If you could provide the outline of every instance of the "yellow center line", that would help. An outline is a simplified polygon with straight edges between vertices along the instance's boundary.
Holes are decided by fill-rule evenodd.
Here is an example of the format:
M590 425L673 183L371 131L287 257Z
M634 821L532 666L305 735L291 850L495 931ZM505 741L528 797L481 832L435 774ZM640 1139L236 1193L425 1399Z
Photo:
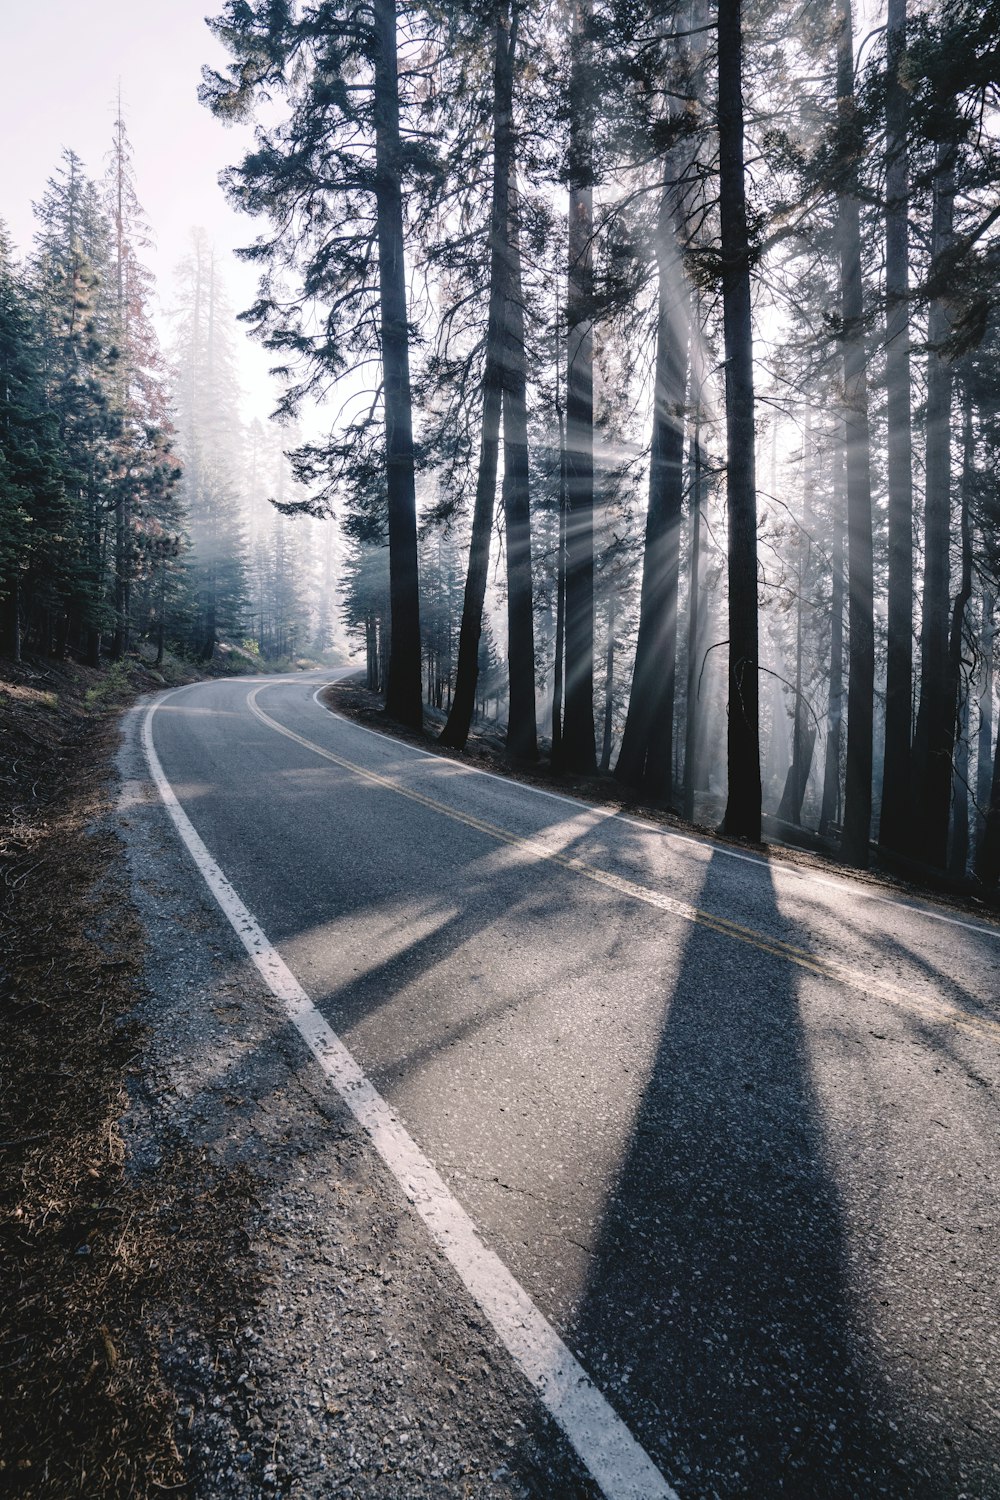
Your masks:
M538 840L518 835L468 814L325 749L272 718L256 703L257 695L267 683L249 693L247 706L262 723L320 757L365 780L510 847L559 866L623 896L705 928L764 953L782 959L819 976L847 986L867 997L875 996L936 1023L945 1023L976 1034L1000 1040L1000 1024L988 1018L973 1016L939 999L918 996L873 976L864 975L835 960L824 959L795 946L589 864L578 858L550 848Z

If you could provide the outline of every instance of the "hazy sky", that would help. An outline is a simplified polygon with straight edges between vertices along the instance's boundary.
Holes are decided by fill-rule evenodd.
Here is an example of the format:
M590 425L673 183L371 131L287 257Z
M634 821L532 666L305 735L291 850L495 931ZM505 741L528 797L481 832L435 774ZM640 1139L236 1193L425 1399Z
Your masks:
M222 65L226 56L204 24L204 16L222 9L211 0L0 0L0 54L3 58L3 83L0 89L0 128L5 147L0 175L0 212L21 251L29 249L34 227L30 203L41 196L63 146L73 147L93 177L104 173L120 80L126 124L133 144L138 191L157 242L145 258L156 275L162 303L170 306L172 270L186 252L186 238L192 225L204 226L218 248L231 300L238 309L251 301L255 275L232 256L233 248L254 238L256 224L228 207L217 181L221 168L238 159L252 135L249 127L223 127L196 100L202 64ZM264 352L245 339L241 372L250 410L264 415L271 405Z

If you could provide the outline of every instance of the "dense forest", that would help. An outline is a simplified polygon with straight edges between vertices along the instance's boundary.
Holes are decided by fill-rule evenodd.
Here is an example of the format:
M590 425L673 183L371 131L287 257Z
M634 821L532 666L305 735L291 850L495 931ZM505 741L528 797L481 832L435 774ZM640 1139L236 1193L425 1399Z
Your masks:
M171 338L163 349L154 324L155 285L142 259L152 237L139 200L127 130L119 109L103 179L91 180L77 154L67 148L34 208L38 227L33 253L21 264L0 224L0 649L17 660L24 652L59 657L71 654L90 665L120 661L141 644L159 665L166 649L207 664L223 642L244 657L278 661L325 650L332 642L330 555L320 526L294 529L268 501L287 496L294 485L279 433L257 419L244 423L234 349L236 327L211 246L196 229L168 299Z
M151 328L142 218L120 118L106 176L95 184L69 151L39 202L36 249L22 267L0 249L0 593L5 649L118 657L139 637L210 659L223 635L278 659L325 647L346 626L393 718L417 729L431 707L445 745L463 747L477 714L497 720L512 758L573 774L612 773L624 793L753 840L808 827L860 867L874 858L994 885L1000 877L1000 792L995 669L1000 561L1000 134L1000 4L955 0L863 17L845 0L827 8L741 0L546 4L232 0L210 24L233 58L227 70L205 72L201 98L222 121L255 121L254 146L224 174L223 188L259 231L243 253L260 274L257 300L240 315L271 353L282 390L274 425L242 424L232 357L233 320L209 245L196 233L176 284L173 347L161 354Z

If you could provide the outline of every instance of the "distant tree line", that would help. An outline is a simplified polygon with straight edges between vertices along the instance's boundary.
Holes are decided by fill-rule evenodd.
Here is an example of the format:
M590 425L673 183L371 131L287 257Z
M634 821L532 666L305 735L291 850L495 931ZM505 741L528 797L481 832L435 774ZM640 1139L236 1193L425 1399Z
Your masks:
M234 350L234 322L205 233L193 230L190 253L177 271L169 348L162 350L153 322L154 282L142 259L152 240L138 197L127 130L118 110L105 176L95 183L76 154L67 149L35 209L38 228L32 252L22 264L0 225L0 651L16 658L25 651L59 657L71 654L95 667L103 658L118 661L143 641L158 662L167 647L207 663L223 638L271 660L322 651L333 643L331 548L286 520L277 508L294 484L278 431L242 421Z

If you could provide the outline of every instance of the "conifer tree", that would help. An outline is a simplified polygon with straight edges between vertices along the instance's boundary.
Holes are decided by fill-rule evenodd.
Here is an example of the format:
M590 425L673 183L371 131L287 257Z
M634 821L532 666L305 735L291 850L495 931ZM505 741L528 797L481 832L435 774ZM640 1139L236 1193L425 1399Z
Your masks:
M394 717L417 728L422 720L415 490L404 235L410 186L431 170L434 161L424 137L410 129L418 103L400 95L395 0L375 0L368 12L335 0L318 0L296 12L285 4L232 0L211 27L235 58L226 76L206 70L201 97L222 119L248 118L262 99L284 98L288 112L280 124L258 130L258 145L225 177L232 200L250 214L269 219L274 233L261 236L245 254L261 268L260 296L247 317L264 341L296 374L284 396L283 409L292 415L307 396L325 396L342 377L353 381L375 365L380 371L371 415L333 428L326 441L303 449L297 472L309 483L322 477L315 503L322 508L334 493L363 489L376 452L385 474L392 621L386 707Z

